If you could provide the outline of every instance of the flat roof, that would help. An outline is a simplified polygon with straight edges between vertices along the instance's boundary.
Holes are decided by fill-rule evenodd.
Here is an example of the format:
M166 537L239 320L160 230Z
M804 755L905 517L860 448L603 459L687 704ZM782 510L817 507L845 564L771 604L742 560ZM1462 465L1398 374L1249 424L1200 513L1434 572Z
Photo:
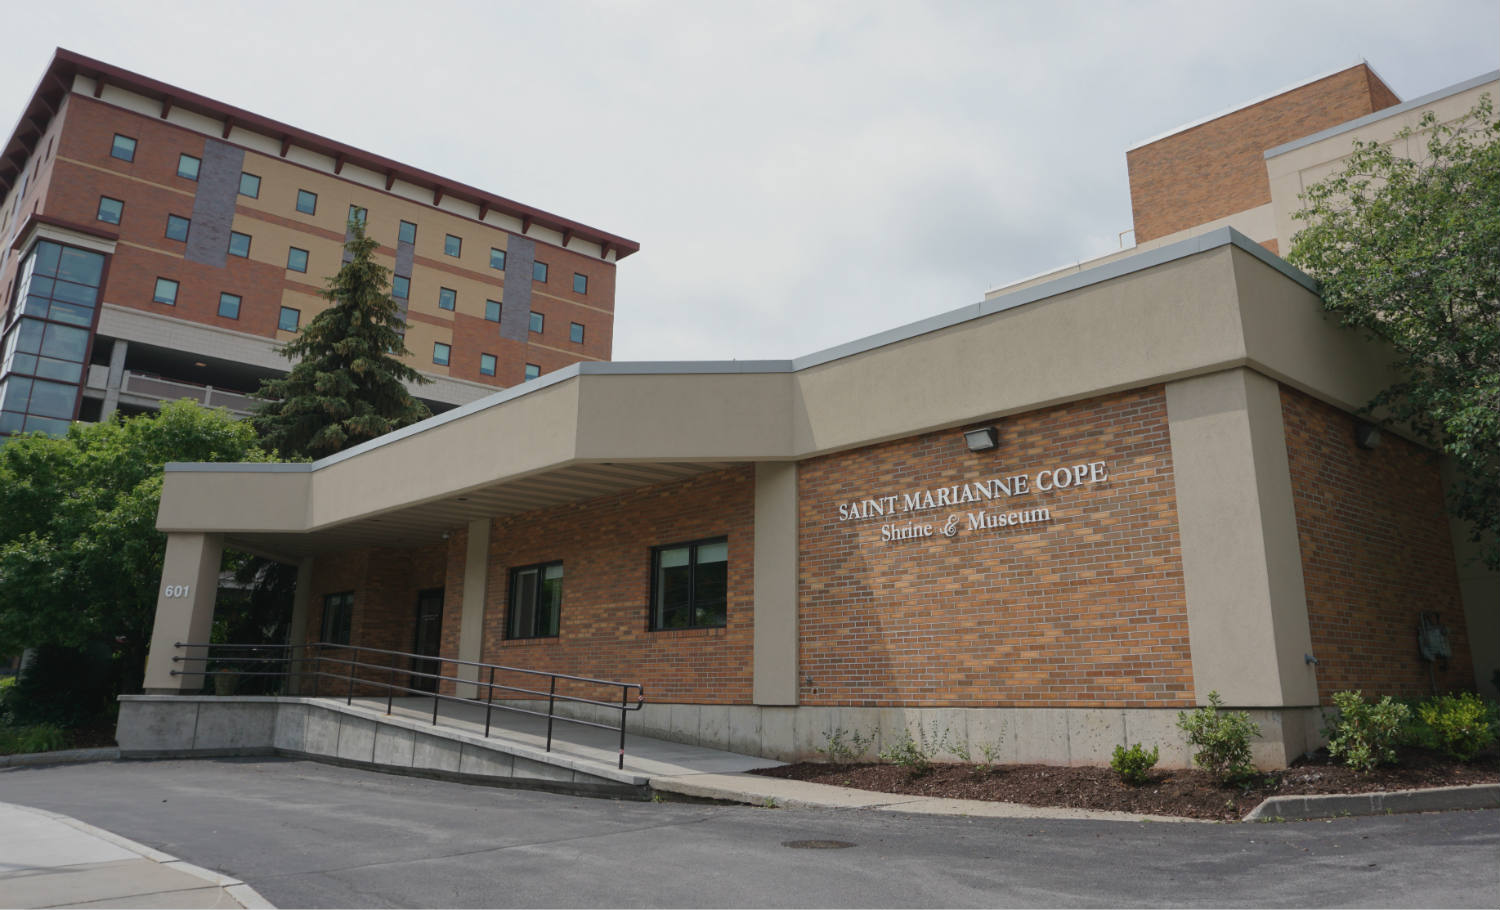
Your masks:
M576 237L599 245L604 254L614 250L616 261L640 250L638 242L376 154L59 47L0 153L0 189L9 192L35 149L35 144L59 109L63 98L71 92L74 78L80 75L162 102L164 119L171 108L182 108L226 123L225 139L230 127L244 128L282 141L282 157L292 145L334 158L338 162L364 168L432 191L438 197L462 199L486 210L510 215L522 221L523 233L533 224L561 233L565 239Z

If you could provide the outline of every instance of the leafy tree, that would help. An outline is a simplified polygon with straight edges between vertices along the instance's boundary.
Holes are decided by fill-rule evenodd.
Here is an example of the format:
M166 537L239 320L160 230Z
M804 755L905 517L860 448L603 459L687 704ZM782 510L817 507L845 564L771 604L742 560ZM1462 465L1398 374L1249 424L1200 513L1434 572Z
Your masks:
M207 410L190 401L169 404L156 414L92 424L74 423L61 438L35 434L13 437L0 448L0 653L15 653L27 647L52 646L80 651L104 643L114 651L120 687L127 692L140 686L165 552L166 535L154 528L166 461L269 461L258 445L253 428L222 410Z
M323 296L334 305L318 314L281 353L297 363L285 377L263 381L257 395L270 400L252 419L266 446L285 455L316 458L329 455L431 416L427 408L409 392L403 383L423 384L430 381L397 358L408 353L403 340L404 325L397 306L389 295L390 271L371 259L378 243L364 235L363 225L351 218L345 250L352 256L330 280Z
M1474 109L1453 123L1442 124L1431 111L1389 143L1358 142L1343 168L1306 190L1298 216L1309 223L1295 238L1288 260L1319 279L1325 308L1395 348L1401 380L1372 400L1367 410L1380 409L1408 427L1424 442L1449 454L1462 470L1449 507L1472 525L1488 566L1500 567L1500 318L1500 123L1486 94Z

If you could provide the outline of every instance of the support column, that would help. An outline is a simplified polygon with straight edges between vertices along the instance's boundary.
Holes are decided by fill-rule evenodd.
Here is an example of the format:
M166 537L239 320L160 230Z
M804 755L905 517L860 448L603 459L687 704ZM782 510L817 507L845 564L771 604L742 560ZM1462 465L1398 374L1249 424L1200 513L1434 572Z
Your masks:
M1317 706L1316 670L1304 661L1312 646L1279 389L1275 381L1243 368L1166 384L1166 392L1195 690L1201 704L1210 690L1218 690L1227 706L1271 708Z
M459 660L480 661L482 654L483 620L487 595L488 559L490 536L490 519L473 520L468 524L458 650ZM460 683L455 693L462 698L480 697L484 694L476 685ZM461 679L477 680L478 668L459 664L458 675Z
M174 655L203 656L203 648L179 651L174 647L177 642L205 643L209 640L223 547L221 534L169 533L162 577L160 584L143 688L147 694L176 694L185 690L198 690L204 681L202 676L172 676L170 671L184 667L172 660ZM191 662L187 667L197 670L203 669L202 662Z
M290 647L289 656L295 660L304 656L300 646L307 644L307 626L312 588L313 557L305 557L299 562L288 639ZM294 664L291 668L293 672L288 676L288 692L293 695L300 694L301 677L296 672L304 668L299 664Z
M797 466L796 462L764 462L756 464L754 531L754 593L753 702L758 705L796 706L799 700L798 605L798 511Z
M101 421L106 420L116 411L123 383L123 375L129 343L120 339L115 339L112 344L105 394L101 410Z

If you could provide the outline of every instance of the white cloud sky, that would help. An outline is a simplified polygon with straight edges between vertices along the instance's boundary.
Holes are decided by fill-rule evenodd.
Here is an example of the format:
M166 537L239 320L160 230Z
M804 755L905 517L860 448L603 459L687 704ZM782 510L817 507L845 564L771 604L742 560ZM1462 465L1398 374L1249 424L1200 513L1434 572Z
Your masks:
M1147 137L1364 58L1406 100L1500 67L1500 7L1491 0L1187 2L802 2L770 3L568 2L142 3L36 4L8 21L8 53L0 59L0 125L12 125L58 45L637 240L642 250L619 264L614 357L625 360L793 357L974 302L990 287L1118 248L1117 234L1132 225L1124 150Z

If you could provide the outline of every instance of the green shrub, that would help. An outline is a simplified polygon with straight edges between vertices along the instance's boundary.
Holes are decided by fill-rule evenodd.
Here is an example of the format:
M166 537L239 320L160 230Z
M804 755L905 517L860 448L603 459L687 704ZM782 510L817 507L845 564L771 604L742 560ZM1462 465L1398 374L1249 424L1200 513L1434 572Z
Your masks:
M1496 735L1492 725L1491 711L1485 700L1473 693L1462 693L1455 695L1434 696L1423 703L1417 710L1421 719L1431 730L1437 746L1448 755L1461 761L1468 761L1495 740Z
M1371 771L1379 764L1396 762L1395 747L1401 740L1412 711L1405 705L1385 695L1378 703L1366 703L1360 690L1335 692L1331 697L1338 712L1332 723L1322 731L1327 738L1330 755L1342 759L1347 766L1363 771Z
M907 770L912 777L919 777L931 772L933 760L940 752L951 749L948 730L944 729L940 734L935 721L928 732L919 723L916 727L917 735L914 739L910 729L903 729L901 739L879 753L882 759Z
M1220 712L1222 702L1218 693L1214 691L1209 693L1209 704L1190 712L1179 712L1177 726L1187 734L1188 742L1195 750L1192 760L1222 783L1232 783L1252 776L1255 770L1251 760L1250 740L1260 734L1259 728L1245 712Z
M0 728L0 754L22 754L55 751L65 748L68 740L67 733L60 727L51 723L25 726Z
M950 749L962 762L972 764L972 774L977 777L985 776L995 771L1001 751L1001 745L999 741L989 741L978 744L979 758L975 759L967 743L950 745Z
M1124 782L1135 785L1143 784L1149 780L1149 773L1159 759L1159 749L1155 745L1148 753L1139 742L1128 748L1117 745L1114 750L1110 766Z
M825 735L825 746L815 749L831 763L836 765L851 764L864 756L874 741L874 736L866 736L858 731L846 731L842 728L836 728Z

